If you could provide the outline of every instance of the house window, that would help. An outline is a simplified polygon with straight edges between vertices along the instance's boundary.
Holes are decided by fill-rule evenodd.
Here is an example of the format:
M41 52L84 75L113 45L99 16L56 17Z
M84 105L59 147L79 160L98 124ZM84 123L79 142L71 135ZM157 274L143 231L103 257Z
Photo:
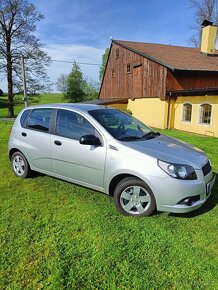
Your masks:
M182 121L187 122L191 122L192 110L192 105L187 103L183 105L183 112Z
M115 78L115 69L113 69L112 68L111 73L112 78Z
M202 104L200 107L200 123L203 124L210 124L211 120L211 116L212 106L209 104Z
M116 59L119 58L120 54L119 49L118 47L115 52L115 57Z
M127 73L131 73L131 66L132 65L128 64L126 66L126 71Z

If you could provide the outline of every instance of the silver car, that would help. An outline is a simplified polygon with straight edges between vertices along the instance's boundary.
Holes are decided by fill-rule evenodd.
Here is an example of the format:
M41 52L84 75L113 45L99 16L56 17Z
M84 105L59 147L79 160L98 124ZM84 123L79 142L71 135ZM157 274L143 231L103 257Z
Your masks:
M13 126L9 142L9 157L11 161L12 169L16 176L24 178L30 175L31 171L35 171L69 181L113 196L116 207L122 214L132 216L146 216L152 214L154 210L178 213L184 213L192 211L203 205L210 195L215 179L211 166L206 154L199 149L173 138L168 137L153 130L131 116L121 111L103 106L83 104L53 104L28 107L19 114Z

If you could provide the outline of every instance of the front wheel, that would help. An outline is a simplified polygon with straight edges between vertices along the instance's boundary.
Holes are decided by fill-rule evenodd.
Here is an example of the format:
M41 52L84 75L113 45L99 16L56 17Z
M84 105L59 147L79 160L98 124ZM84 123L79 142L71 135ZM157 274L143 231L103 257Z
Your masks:
M115 189L114 196L114 200L117 210L124 215L131 216L148 216L152 214L156 208L156 203L155 198L151 190L142 180L132 177L127 177L119 182Z
M25 157L21 152L18 151L14 153L11 158L11 163L12 169L15 175L19 177L24 178L28 177L28 174L29 176L31 170L29 166L28 162Z

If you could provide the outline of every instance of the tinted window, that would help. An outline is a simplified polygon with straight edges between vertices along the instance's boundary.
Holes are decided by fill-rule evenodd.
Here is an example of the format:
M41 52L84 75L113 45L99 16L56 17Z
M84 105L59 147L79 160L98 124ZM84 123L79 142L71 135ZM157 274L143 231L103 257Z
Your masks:
M21 126L24 127L25 127L25 122L27 117L30 112L30 110L25 110L22 115L20 119Z
M49 130L49 124L51 116L52 110L53 109L37 109L32 111L28 120L27 125L28 128L34 129L46 132L50 131Z
M59 110L57 115L56 132L58 135L69 138L77 140L80 140L81 136L92 134L95 135L96 131L94 127L82 116L81 115L71 111L63 110Z

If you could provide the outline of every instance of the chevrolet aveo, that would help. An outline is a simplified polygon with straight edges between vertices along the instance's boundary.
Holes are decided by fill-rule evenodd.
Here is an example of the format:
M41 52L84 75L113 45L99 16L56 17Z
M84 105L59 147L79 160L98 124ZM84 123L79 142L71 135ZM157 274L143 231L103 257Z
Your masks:
M121 111L103 106L83 104L54 104L29 107L23 110L17 118L13 126L9 142L9 153L12 169L16 176L24 178L30 175L31 171L35 171L69 181L113 196L116 207L122 214L133 216L146 216L152 214L154 210L177 213L184 213L192 211L203 205L210 195L215 179L211 166L206 154L197 148L154 131L133 117Z

